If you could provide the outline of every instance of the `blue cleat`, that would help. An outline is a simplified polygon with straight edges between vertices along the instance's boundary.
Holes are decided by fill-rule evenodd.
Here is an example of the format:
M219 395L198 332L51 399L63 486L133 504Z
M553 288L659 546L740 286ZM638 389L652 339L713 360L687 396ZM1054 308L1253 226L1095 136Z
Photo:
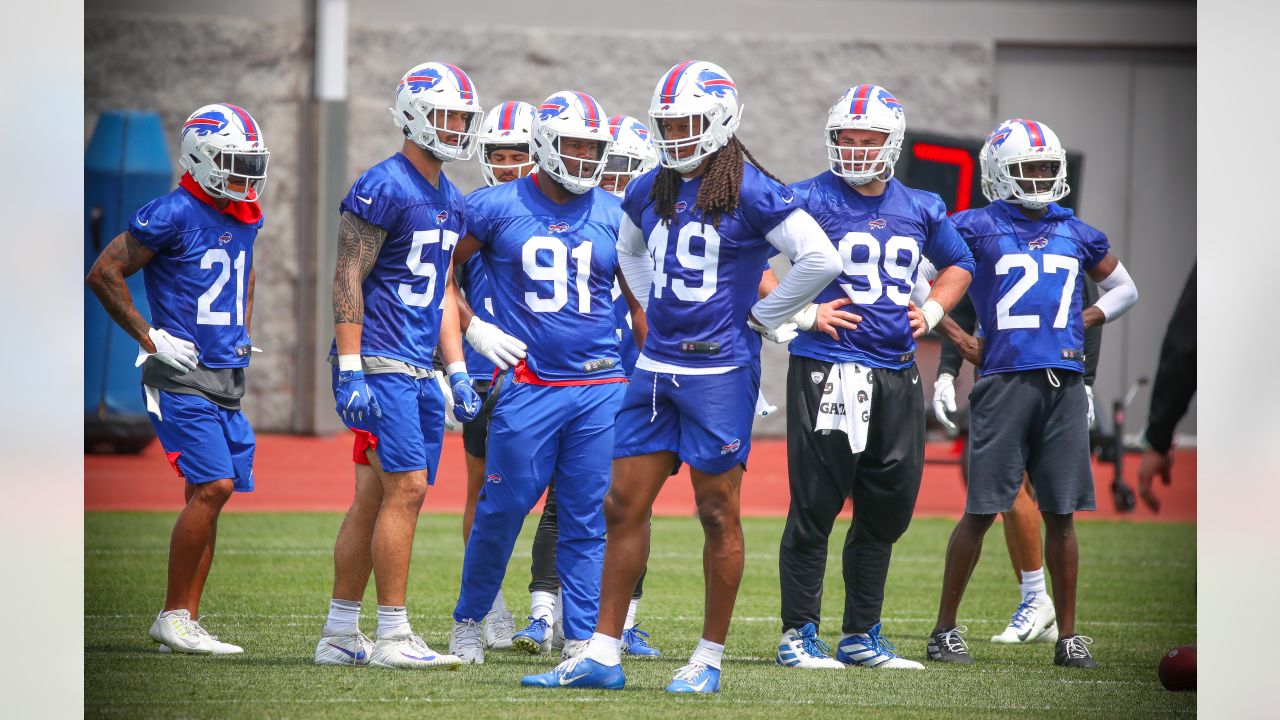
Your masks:
M512 648L521 650L534 655L550 651L552 642L552 632L551 628L545 619L538 617L529 617L530 622L527 627L512 636Z
M836 659L845 664L871 668L898 669L925 669L922 664L896 655L896 646L879 634L882 626L878 623L865 634L853 634L842 639L838 645Z
M563 662L547 673L524 676L521 681L521 686L532 687L561 688L565 687L616 690L624 689L625 677L621 665L607 666L583 656L579 656Z
M624 654L641 657L654 658L661 656L661 652L657 649L650 646L647 641L650 636L647 632L638 630L638 624L623 631L622 640L622 650Z
M670 684L666 688L666 692L686 694L693 693L709 694L719 692L720 688L720 670L700 663L691 663L679 669Z

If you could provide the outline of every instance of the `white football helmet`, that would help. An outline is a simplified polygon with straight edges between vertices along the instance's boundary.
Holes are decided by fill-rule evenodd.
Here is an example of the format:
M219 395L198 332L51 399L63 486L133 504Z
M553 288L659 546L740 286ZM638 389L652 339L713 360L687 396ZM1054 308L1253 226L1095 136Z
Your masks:
M467 160L473 152L481 120L481 108L475 87L466 73L455 66L446 63L428 62L411 68L398 82L390 112L397 126L407 138L442 161ZM450 119L459 113L463 119L463 129L449 130ZM456 137L456 142L446 142L440 137L442 133Z
M1067 180L1066 152L1055 133L1047 126L1034 120L1013 119L1001 124L988 138L980 156L983 175L982 188L988 200L1003 200L1031 209L1040 209L1067 196L1070 190ZM1056 169L1050 177L1028 177L1022 164L1042 161L1056 162ZM1028 183L1031 189L1024 188L1023 182Z
M247 111L235 105L222 103L203 106L190 115L182 126L179 163L205 191L214 197L235 200L257 201L265 186L269 156L264 137L258 124ZM231 184L244 186L241 190L232 189Z
M654 133L653 142L662 165L682 173L692 170L705 158L726 145L738 129L743 109L735 84L725 70L716 64L704 61L684 61L671 68L659 81L654 92L649 111ZM688 137L668 138L663 136L662 119L690 117L691 127ZM687 156L682 154L689 148L694 149Z
M618 197L622 197L626 186L631 180L655 167L657 163L657 154L652 144L648 128L634 117L618 114L608 120L613 142L602 179L602 187Z
M590 94L574 91L561 91L550 96L538 106L531 128L532 154L540 169L572 193L583 194L599 184L613 140L607 122L607 116L599 103ZM599 142L596 158L586 159L569 156L569 160L580 165L576 175L568 170L561 145L567 137Z
M534 106L520 101L506 101L494 107L485 114L478 138L479 159L486 184L492 186L499 184L494 172L496 166L490 162L490 152L497 149L514 148L530 154L531 129L534 115ZM515 168L521 176L525 176L534 164L532 157L527 163L499 166L508 169Z
M830 109L825 129L825 139L830 170L852 185L862 185L877 179L892 179L895 164L900 154L906 128L905 112L900 102L886 89L877 85L863 84L848 89ZM888 136L882 146L840 146L837 141L841 129L869 130L884 133ZM870 162L861 161L874 152L874 159Z

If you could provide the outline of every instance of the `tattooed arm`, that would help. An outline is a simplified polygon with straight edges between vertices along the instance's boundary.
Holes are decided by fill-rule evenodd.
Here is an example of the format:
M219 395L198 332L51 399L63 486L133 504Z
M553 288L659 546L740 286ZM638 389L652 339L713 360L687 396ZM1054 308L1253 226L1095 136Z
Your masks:
M149 352L155 352L156 348L148 336L150 326L134 306L126 279L145 265L154 257L154 253L139 243L127 230L114 238L97 259L86 277L86 282L96 295L111 318Z
M333 311L338 355L359 355L361 350L361 337L364 312L362 284L370 271L386 237L386 231L348 212L344 212L340 220L338 256L333 286Z

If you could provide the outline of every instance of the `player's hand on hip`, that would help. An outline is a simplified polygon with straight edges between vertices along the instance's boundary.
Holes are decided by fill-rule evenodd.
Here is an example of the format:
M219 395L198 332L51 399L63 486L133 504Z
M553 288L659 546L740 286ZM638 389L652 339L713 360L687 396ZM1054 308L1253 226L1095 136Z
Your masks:
M923 335L928 331L928 323L925 315L922 309L917 306L914 301L909 301L908 306L908 316L913 338L918 338Z
M839 341L839 329L856 330L863 318L858 314L838 309L853 303L849 297L842 297L825 303L810 305L814 309L813 322L810 328L804 328L827 334L835 340Z
M136 365L140 365L149 356L154 356L157 360L178 370L184 374L197 368L199 357L197 349L192 342L176 337L161 329L152 327L148 332L148 337L154 346L156 351L148 354L144 348L140 351Z
M352 371L340 371L335 391L336 409L343 422L349 427L368 431L372 431L382 414L376 399L367 385L363 371L358 370Z
M796 336L796 325L790 322L784 323L776 328L770 328L764 325L757 320L749 312L747 320L748 327L760 334L763 338L775 343L784 344L788 342Z
M955 397L954 378L950 373L941 373L934 382L933 407L936 419L951 434L958 432L955 423L949 418L948 413L954 413L957 409Z
M1091 386L1085 384L1085 390L1087 398L1087 412L1088 428L1093 429L1096 423L1096 416L1093 390Z
M1146 505L1154 512L1158 513L1160 506L1159 500L1154 492L1153 481L1155 477L1159 477L1164 485L1171 485L1171 477L1172 457L1171 453L1161 453L1148 447L1143 453L1138 472L1139 495Z
M526 356L527 346L520 340L506 333L499 328L474 316L468 326L465 336L466 341L478 352L501 369L508 369Z
M465 372L454 372L448 377L452 392L452 407L454 415L458 420L464 423L472 421L479 415L482 404L481 398L472 386L470 376Z

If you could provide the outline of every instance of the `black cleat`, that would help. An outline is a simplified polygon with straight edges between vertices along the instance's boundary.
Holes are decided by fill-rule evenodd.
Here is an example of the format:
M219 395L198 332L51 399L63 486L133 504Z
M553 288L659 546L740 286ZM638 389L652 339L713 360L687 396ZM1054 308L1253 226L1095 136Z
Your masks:
M931 635L927 644L927 659L940 662L969 665L975 662L968 650L967 644L961 636L961 633L967 632L967 627L958 626L945 631L938 632Z
M1054 663L1061 666L1080 668L1095 668L1099 665L1092 656L1087 646L1093 642L1092 638L1078 635L1058 639L1055 650Z

